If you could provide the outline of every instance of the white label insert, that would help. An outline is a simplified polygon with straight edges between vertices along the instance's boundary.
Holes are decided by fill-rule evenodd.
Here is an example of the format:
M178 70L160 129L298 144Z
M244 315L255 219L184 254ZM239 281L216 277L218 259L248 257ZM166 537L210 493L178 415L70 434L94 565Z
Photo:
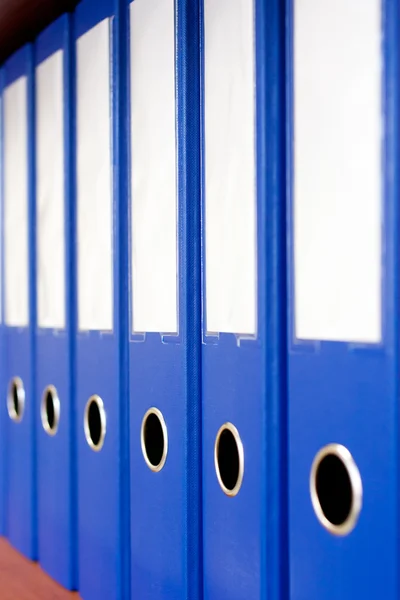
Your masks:
M65 329L65 209L64 186L64 131L63 118L64 110L63 87L63 51L59 50L36 67L36 115L37 121L36 138L37 196L36 200L37 222L37 315L39 327Z
M28 144L27 79L24 75L5 88L4 97L4 219L5 307L5 323L10 326L25 327L29 324L29 284L28 215Z
M376 344L382 337L381 309L382 249L382 154L383 122L381 100L382 91L381 0L294 0L294 232L295 336L300 339L347 341Z
M112 178L112 146L111 76L110 72L111 56L110 50L111 22L106 18L77 40L77 202L78 254L78 330L113 330L113 201Z
M132 332L155 332L174 333L178 331L178 234L176 151L174 0L135 0L130 6L130 69L131 91L131 263L132 285Z
M257 226L255 136L255 51L254 8L252 0L204 0L204 80L205 206L205 244L206 326L207 332L224 332L252 335L257 333Z

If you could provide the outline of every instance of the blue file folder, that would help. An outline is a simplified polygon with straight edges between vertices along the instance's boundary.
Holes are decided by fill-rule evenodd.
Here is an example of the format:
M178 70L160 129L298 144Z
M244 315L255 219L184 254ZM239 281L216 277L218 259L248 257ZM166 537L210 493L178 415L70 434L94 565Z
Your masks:
M2 460L0 460L0 483L2 491L0 494L0 534L5 536L6 516L5 510L6 506L6 474L7 460L5 451L6 445L6 435L8 424L8 419L7 402L3 402L0 408L0 429L2 437L2 441L0 446L2 450ZM0 141L0 163L3 167L3 138L4 116L3 106L4 76L4 69L0 69L0 126L1 130ZM4 309L2 308L0 312L1 316L0 333L0 355L3 360L4 354ZM4 370L0 372L0 384L3 394L3 398L7 398L7 385ZM1 284L0 295L1 303L1 307L4 307L4 278L2 274L0 278ZM2 175L0 178L0 185L1 197L3 198L4 179ZM3 223L4 207L4 202L2 201L0 207L1 220ZM4 266L4 257L2 251L2 258L0 259L1 271L3 274ZM3 226L0 227L1 236L3 236ZM1 241L1 248L3 252L3 245Z
M86 600L109 600L126 597L123 564L128 548L122 545L122 537L125 531L122 518L121 473L126 478L129 470L122 457L122 449L127 440L121 436L126 398L121 394L120 325L120 278L119 255L120 233L119 204L119 129L117 125L120 113L119 102L119 3L112 0L83 0L77 7L75 12L76 62L76 230L77 305L76 374L76 426L78 482L78 519L79 591Z
M202 5L202 154L202 249L203 318L202 331L203 523L204 600L243 600L285 597L287 584L285 424L285 251L284 176L284 96L283 45L284 6L278 1L203 0Z
M5 493L5 532L10 541L16 548L27 556L36 559L37 553L36 476L36 447L35 443L36 407L34 378L35 370L34 363L35 273L34 222L35 216L34 195L33 144L33 105L33 54L31 46L25 46L10 58L4 65L3 78L3 123L2 148L3 204L2 241L3 245L4 329L3 379L4 383L3 398L7 402L8 414L4 445L7 449Z
M288 279L289 283L288 328L289 523L291 600L345 600L356 597L397 599L398 593L398 325L399 69L399 4L394 1L342 2L288 1L287 42L288 128Z
M140 600L197 599L202 598L201 555L201 465L200 380L200 259L199 50L198 2L191 0L155 0L135 0L129 4L130 92L129 104L130 126L130 241L129 254L130 292L129 320L131 507L131 598Z
M72 28L70 15L64 15L42 33L35 42L36 174L36 253L37 308L36 341L37 352L36 371L37 424L38 496L38 553L42 568L67 589L76 587L76 464L74 458L75 433L73 429L75 414L73 404L74 397L73 342L74 327L73 296L74 273L70 271L73 241L71 237L72 225L71 178L71 72L70 65Z

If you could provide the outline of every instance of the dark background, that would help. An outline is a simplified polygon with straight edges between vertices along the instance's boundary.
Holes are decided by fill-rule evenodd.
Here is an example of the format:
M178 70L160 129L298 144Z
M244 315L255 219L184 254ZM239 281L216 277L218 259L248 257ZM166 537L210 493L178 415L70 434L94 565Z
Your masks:
M28 42L33 41L37 34L63 13L67 11L72 10L79 0L0 0L0 64L14 52L23 45Z

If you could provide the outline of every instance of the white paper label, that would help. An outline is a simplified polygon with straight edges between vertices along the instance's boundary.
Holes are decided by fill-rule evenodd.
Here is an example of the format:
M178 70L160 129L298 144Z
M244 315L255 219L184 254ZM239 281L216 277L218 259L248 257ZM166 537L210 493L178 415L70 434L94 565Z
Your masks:
M226 332L255 335L257 329L257 269L255 131L255 66L254 9L252 0L204 0L205 102L205 177L206 327L208 332Z
M174 16L174 0L135 0L130 6L131 147L131 217L132 327L134 332L178 332L177 201L176 172L175 57Z
M36 70L36 114L37 118L36 141L37 193L36 205L37 215L37 296L38 326L45 328L65 328L65 245L64 168L63 85L63 52L59 50L39 65Z
M4 94L4 236L5 270L5 323L10 326L26 327L29 322L29 263L28 240L28 136L27 123L27 77L22 76L6 88Z
M112 189L111 90L110 67L111 60L110 47L111 28L109 19L105 19L78 39L77 44L77 215L78 237L78 325L80 330L112 330L113 326L113 212Z
M378 343L382 336L381 313L381 264L382 174L381 153L383 130L381 99L382 56L381 39L381 0L294 0L294 237L296 338Z

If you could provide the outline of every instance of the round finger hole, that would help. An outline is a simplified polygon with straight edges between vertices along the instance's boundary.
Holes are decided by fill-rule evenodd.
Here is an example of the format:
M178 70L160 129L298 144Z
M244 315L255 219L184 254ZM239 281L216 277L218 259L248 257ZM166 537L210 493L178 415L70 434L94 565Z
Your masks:
M49 435L54 436L58 429L60 414L60 403L56 388L50 384L44 391L41 404L41 419L43 428Z
M157 408L151 408L145 414L142 422L141 431L141 445L144 458L149 468L153 471L158 472L163 468L167 457L168 447L168 438L166 425L162 414Z
M329 444L320 450L315 457L312 465L310 477L310 490L313 507L317 517L323 527L333 534L343 536L351 532L356 525L362 506L362 482L358 468L348 449L339 444Z
M23 416L25 405L25 392L22 380L18 377L16 377L10 382L8 391L7 402L8 414L11 419L16 422L20 422Z
M216 437L214 452L214 459L216 472L219 483L224 493L231 497L237 495L241 487L244 473L244 454L243 447L237 428L231 423L225 423L219 430Z
M100 451L103 446L106 432L106 416L102 399L99 396L95 395L90 397L86 405L84 417L84 429L87 442L93 451Z

